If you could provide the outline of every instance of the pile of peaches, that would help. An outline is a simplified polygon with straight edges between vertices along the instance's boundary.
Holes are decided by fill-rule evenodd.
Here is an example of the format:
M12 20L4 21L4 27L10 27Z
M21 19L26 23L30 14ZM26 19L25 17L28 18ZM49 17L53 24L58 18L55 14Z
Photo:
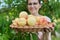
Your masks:
M53 25L53 23L47 21L45 17L46 16L35 16L30 14L29 16L28 13L24 11L22 11L21 13L20 11L19 17L14 19L13 21L12 19L12 25L11 23L10 27L31 27L29 28L34 27L43 27L41 28L48 27L52 27Z

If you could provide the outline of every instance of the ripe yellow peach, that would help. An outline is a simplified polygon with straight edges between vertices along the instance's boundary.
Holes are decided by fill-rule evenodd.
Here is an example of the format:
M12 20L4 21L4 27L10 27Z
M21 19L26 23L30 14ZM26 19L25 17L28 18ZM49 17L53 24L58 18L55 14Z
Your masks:
M19 19L20 18L14 18L16 19L11 22L15 25L18 25L18 23L17 23Z
M35 23L39 25L40 17L41 16L36 16L36 19L37 23Z
M26 19L24 18L20 18L18 22L18 25L21 26L25 26L26 24Z
M22 11L21 13L20 11L19 17L22 18L26 18L27 20L28 14L28 13L24 11Z
M12 23L14 26L15 28L15 26L18 27L18 22L19 18L14 18L16 19L12 21Z
M33 26L36 24L36 19L33 17L29 17L27 20L28 25Z
M18 18L14 18L16 19L12 21L13 23L18 21L20 19Z

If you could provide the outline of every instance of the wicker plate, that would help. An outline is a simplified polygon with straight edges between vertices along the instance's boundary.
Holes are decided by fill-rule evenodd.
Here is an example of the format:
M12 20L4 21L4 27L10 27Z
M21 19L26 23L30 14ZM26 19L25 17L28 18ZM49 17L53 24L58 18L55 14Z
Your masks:
M40 26L37 25L33 26L19 26L21 27L12 26L14 27L10 26L12 29L15 29L19 31L28 32L34 32L43 31L44 28L46 28L46 26L42 27L40 24Z

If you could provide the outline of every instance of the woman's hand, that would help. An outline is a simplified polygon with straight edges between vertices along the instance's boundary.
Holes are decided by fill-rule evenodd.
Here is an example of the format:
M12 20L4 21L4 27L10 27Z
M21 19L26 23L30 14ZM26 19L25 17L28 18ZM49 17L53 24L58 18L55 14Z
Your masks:
M56 24L55 23L51 23L47 25L48 26L43 29L45 33L46 32L49 32L54 31L54 27Z

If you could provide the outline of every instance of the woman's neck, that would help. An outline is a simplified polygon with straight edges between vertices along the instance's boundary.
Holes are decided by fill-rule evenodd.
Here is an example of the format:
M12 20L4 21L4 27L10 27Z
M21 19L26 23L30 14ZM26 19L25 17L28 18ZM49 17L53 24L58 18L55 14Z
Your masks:
M31 15L38 16L40 15L38 13L35 13Z

